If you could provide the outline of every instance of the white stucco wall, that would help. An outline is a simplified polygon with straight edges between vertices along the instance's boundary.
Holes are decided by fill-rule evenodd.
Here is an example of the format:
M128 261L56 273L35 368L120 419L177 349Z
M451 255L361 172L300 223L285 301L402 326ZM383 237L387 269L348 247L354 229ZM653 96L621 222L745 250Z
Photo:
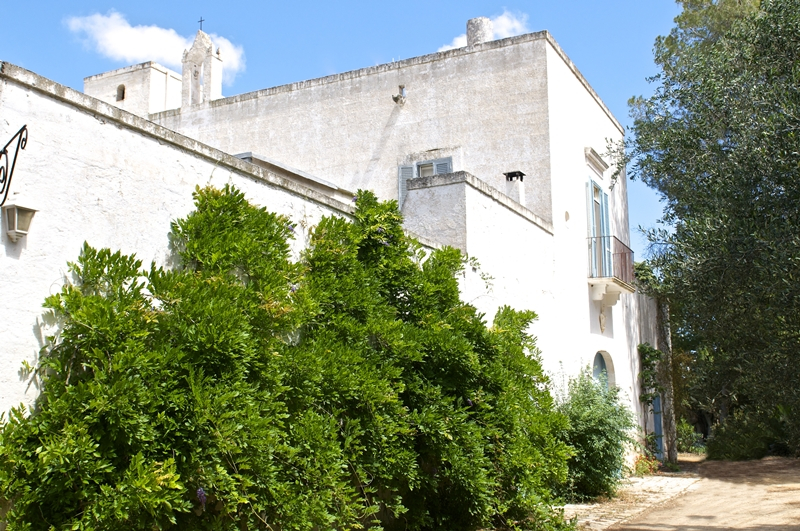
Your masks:
M602 156L607 164L614 163L605 155L609 141L620 141L623 137L623 129L576 71L571 62L554 48L548 48L548 69L549 131L551 155L553 218L555 249L553 266L555 283L562 287L554 303L559 344L563 352L563 368L567 374L574 374L583 367L591 365L597 352L603 352L613 363L614 381L624 392L633 410L638 412L638 357L636 347L640 341L637 314L639 304L643 302L637 295L623 294L615 305L605 308L605 330L601 331L600 320L601 304L591 298L588 280L588 248L589 226L587 196L587 184L591 177L609 195L610 233L626 244L630 243L626 184L624 174L612 187L611 176L615 170L612 166L599 176L594 173L584 151L589 147Z
M537 192L528 194L526 206L545 220L550 220L550 176L548 132L546 49L555 43L546 31L419 57L323 78L263 90L151 116L152 121L230 153L253 151L287 163L351 190L362 188L374 190L382 199L397 198L397 166L411 154L436 149L464 150L453 171L468 171L502 190L503 172L520 170L528 174L526 184ZM405 84L406 104L398 105L392 99Z
M84 93L88 95L132 113L145 118L150 114L180 107L181 103L181 78L179 74L163 66L153 62L147 62L84 78ZM117 101L117 88L121 85L125 85L125 99Z
M551 226L511 198L465 171L417 179L410 182L407 197L402 209L407 229L441 245L448 245L459 249L468 257L477 260L479 268L466 267L461 287L463 300L475 306L491 321L498 307L508 305L520 310L530 309L548 317L554 290L551 267L553 246ZM480 275L491 277L488 284Z
M12 188L31 198L39 209L28 237L14 245L3 236L2 268L9 273L0 288L13 302L14 319L0 323L0 410L33 397L18 372L22 358L32 362L41 344L41 300L60 288L66 262L75 258L83 241L135 253L145 261L166 262L168 223L192 210L191 193L196 185L235 183L251 200L309 226L328 213L346 214L352 207L305 188L274 173L269 164L257 168L225 153L255 152L350 190L367 187L383 198L397 198L397 165L413 160L452 155L454 173L435 177L422 187L410 185L403 209L407 228L436 244L456 246L480 262L480 271L466 270L461 284L463 298L491 318L500 304L538 312L539 320L533 325L546 369L558 384L560 377L574 375L601 350L613 361L614 378L639 414L636 344L656 338L653 302L638 295L625 295L606 312L606 331L599 330L599 305L591 300L588 277L586 182L590 171L584 151L588 146L603 154L607 139L621 139L622 129L548 33L540 32L229 98L149 116L170 129L166 129L5 63L0 78L0 133L10 134L28 122L31 142L21 158ZM612 234L629 243L625 179L610 190L610 169L601 180L610 196ZM527 174L523 185L504 181L503 171L520 170ZM400 84L406 85L407 99L402 107L391 101ZM480 277L482 272L494 278L488 289Z
M553 261L554 243L550 225L542 220L530 220L530 213L503 205L496 195L492 196L479 187L471 187L467 188L467 253L470 258L475 258L480 265L478 272L467 269L465 281L462 289L464 300L473 304L486 315L490 323L499 306L507 305L518 310L533 310L540 316L531 329L538 338L537 344L544 354L545 368L556 360L557 352L553 347L556 339L548 331L554 322L553 301L558 293L558 287L553 282ZM480 279L481 272L492 278L488 287Z
M76 260L84 241L95 247L106 247L135 255L145 263L166 264L170 259L168 240L170 222L193 211L192 193L196 186L233 184L245 193L249 200L289 217L302 227L316 224L323 215L346 215L353 208L290 182L262 169L159 127L151 123L7 63L0 63L0 138L8 138L26 123L29 131L28 148L20 152L10 189L20 203L38 209L27 236L13 244L7 236L4 218L0 243L0 291L3 301L0 323L0 412L22 403L30 405L36 394L21 371L23 359L33 365L47 333L41 306L46 296L58 292L65 281L67 262ZM306 244L301 236L293 247L296 253Z

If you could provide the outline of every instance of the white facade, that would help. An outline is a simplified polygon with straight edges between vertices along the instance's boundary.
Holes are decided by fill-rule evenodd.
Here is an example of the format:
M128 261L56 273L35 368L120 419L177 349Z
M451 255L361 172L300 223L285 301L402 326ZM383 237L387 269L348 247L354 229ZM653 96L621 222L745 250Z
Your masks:
M163 66L153 62L147 62L84 78L84 92L100 100L137 115L146 117L150 114L181 107L182 76Z
M29 132L27 147L19 152L9 200L37 209L28 234L14 243L7 237L7 220L3 216L0 261L0 291L3 300L0 322L0 413L22 403L31 405L38 391L21 369L24 361L34 366L46 336L55 333L41 305L47 296L59 292L68 275L67 263L76 260L84 241L97 248L106 247L135 255L144 263L170 264L169 240L170 222L194 210L192 194L196 186L232 184L244 192L249 200L289 217L301 227L311 227L324 215L349 215L354 207L292 181L288 172L280 174L249 163L152 124L146 120L7 63L0 63L0 136L4 143L25 123ZM297 255L307 242L299 236L293 248Z
M0 290L14 306L11 319L0 320L0 410L35 396L18 370L22 359L33 362L42 342L41 301L60 288L66 262L75 259L82 242L134 252L145 261L167 262L169 222L190 212L195 185L234 183L251 199L308 227L325 214L349 215L351 190L371 189L384 199L401 199L407 229L432 245L453 245L480 263L480 269L467 268L462 283L463 298L491 318L499 305L535 310L540 316L534 327L546 370L558 380L592 364L598 351L640 418L637 345L646 341L657 346L654 303L618 279L610 247L592 246L588 236L616 237L623 248L629 241L626 185L624 176L612 186L610 162L601 159L608 140L621 140L624 131L547 31L485 43L487 30L480 22L471 24L468 47L227 98L207 88L186 90L186 80L204 52L212 73L219 58L201 46L186 55L181 108L152 112L152 107L119 105L105 97L121 74L87 77L86 90L107 103L82 95L4 62L0 77L0 133L10 136L23 122L29 125L30 142L19 163L12 187L39 207L29 235L15 245L4 236ZM130 81L127 97L149 101L151 89L143 84L141 95ZM591 271L590 258L609 263L607 269ZM522 171L525 179L508 181L504 173ZM488 286L481 274L493 278Z

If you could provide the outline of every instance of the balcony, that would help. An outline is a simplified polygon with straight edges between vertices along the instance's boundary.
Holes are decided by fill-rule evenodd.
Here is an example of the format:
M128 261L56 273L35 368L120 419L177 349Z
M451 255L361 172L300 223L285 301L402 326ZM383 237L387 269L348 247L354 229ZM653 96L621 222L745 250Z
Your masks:
M588 270L589 283L592 289L592 300L602 301L605 306L612 306L619 300L619 296L623 293L634 293L635 289L633 285L634 276L633 263L633 251L615 236L601 236L587 238L589 272Z

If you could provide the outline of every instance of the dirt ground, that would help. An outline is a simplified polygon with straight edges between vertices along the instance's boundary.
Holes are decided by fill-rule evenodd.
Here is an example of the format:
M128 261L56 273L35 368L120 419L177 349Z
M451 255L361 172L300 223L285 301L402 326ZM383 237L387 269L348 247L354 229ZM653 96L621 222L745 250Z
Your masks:
M769 457L758 461L727 462L707 461L697 463L683 462L682 473L696 476L698 480L674 497L646 508L642 511L608 527L609 531L717 531L727 529L779 531L800 530L800 460L775 457Z
M699 462L705 457L691 454L680 454L680 471L637 477L628 477L623 483L616 497L610 500L602 500L589 504L570 504L564 507L567 518L576 518L580 531L601 531L621 522L630 520L647 510L694 488L701 479L697 473Z

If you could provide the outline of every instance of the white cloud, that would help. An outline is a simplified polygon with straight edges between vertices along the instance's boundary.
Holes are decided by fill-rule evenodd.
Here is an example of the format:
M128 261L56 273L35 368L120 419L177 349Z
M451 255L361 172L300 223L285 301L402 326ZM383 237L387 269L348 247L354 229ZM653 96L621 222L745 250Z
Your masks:
M493 30L493 39L500 39L520 35L531 31L527 25L528 15L523 13L517 14L505 10L502 14L491 18ZM440 47L437 51L444 51L467 46L467 39L466 34L461 34L453 39L451 43Z
M83 17L71 17L66 20L66 24L70 31L83 36L87 44L102 55L111 59L131 63L154 61L180 71L183 51L191 47L194 37L186 37L179 35L174 29L167 29L156 26L131 26L122 14L112 11L106 15L96 14ZM215 47L219 48L223 63L223 82L227 85L231 84L237 74L246 68L243 47L235 45L225 38L214 34L209 34Z
M440 52L458 48L465 47L467 46L467 38L466 34L461 34L454 38L450 44L441 47L436 51Z
M494 38L499 39L515 36L530 32L527 23L528 15L523 13L517 15L508 11L504 11L501 15L492 18Z

